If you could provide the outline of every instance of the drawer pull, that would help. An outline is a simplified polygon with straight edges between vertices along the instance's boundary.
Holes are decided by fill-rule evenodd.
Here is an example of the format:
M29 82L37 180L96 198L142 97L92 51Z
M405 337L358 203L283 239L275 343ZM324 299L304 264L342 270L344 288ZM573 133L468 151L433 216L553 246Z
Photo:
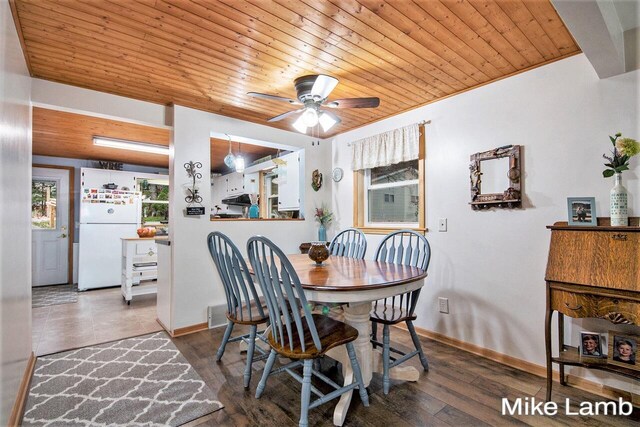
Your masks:
M155 253L154 251L150 250L148 253L149 256L153 256Z
M581 305L576 306L578 307L570 307L569 304L570 303L564 302L565 305L568 309L573 310L578 310L582 309L583 306Z
M618 234L613 234L612 237L613 240L621 241L625 241L627 240L627 236L626 234L616 233Z

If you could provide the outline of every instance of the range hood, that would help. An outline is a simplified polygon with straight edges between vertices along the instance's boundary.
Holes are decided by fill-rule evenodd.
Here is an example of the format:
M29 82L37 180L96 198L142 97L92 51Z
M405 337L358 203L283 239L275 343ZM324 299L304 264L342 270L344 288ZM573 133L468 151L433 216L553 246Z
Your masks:
M242 194L237 196L228 198L222 200L222 203L227 205L234 206L251 206L250 198L248 194Z

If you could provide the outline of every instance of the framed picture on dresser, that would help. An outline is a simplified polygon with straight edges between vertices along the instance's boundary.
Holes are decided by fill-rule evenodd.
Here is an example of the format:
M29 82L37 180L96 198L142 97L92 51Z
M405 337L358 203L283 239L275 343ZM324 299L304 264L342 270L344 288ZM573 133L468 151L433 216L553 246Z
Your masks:
M568 220L568 224L572 226L596 226L597 224L595 197L567 197Z
M638 336L625 334L615 331L609 331L608 363L631 369L640 370L640 361L637 360L638 345L640 342L640 337Z
M594 332L583 331L579 334L581 335L580 346L580 359L587 358L603 358L602 343L602 337L598 333Z

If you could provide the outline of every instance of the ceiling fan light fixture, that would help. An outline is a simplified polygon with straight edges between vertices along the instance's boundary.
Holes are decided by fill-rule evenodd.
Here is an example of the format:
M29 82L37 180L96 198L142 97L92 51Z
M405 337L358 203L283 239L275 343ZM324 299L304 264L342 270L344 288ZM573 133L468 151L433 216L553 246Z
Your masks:
M322 113L321 113L318 119L319 122L322 127L323 131L326 132L330 130L337 122L332 116L324 112Z
M306 134L307 129L307 125L304 123L303 119L303 115L301 115L293 124L293 126L297 131L301 133Z
M169 155L169 147L163 145L132 141L110 138L97 136L93 136L93 144L97 146L120 149L143 152L164 155Z
M315 108L311 108L307 107L301 116L303 122L306 127L313 127L317 125L319 119L318 117L318 113Z

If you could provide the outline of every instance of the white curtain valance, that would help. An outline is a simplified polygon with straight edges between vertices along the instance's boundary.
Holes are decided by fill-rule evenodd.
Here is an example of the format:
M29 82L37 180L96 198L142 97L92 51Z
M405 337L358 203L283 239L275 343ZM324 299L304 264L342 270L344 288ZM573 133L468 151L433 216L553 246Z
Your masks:
M419 125L418 123L386 132L359 140L352 143L352 170L370 169L375 167L386 166L406 161L418 159L419 155Z

